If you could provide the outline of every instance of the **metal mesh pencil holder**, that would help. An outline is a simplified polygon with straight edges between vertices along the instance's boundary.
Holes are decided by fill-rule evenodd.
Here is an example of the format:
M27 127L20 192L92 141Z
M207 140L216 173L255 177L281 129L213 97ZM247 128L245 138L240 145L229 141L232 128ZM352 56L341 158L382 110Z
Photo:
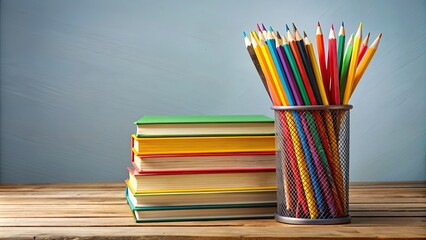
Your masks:
M277 211L274 218L280 222L292 224L335 224L348 223L352 220L349 215L349 113L351 105L337 105L335 106L293 106L289 107L275 106L271 107L275 112L275 118L277 181Z

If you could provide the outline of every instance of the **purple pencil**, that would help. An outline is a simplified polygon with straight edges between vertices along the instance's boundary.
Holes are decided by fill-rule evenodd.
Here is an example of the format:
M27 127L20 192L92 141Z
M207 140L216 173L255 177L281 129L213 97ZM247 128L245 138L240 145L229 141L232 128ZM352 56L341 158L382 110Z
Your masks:
M286 75L292 92L295 99L297 105L300 106L304 105L298 88L296 84L294 76L290 67L290 64L285 53L284 49L282 45L282 41L281 37L277 31L277 35L273 34L276 39L276 45L277 51L284 69Z

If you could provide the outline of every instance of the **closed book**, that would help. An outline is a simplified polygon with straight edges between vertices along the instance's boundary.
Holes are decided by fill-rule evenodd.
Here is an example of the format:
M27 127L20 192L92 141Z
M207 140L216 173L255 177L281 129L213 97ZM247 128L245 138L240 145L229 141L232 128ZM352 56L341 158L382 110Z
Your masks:
M208 116L144 116L134 123L137 125L137 137L162 137L185 136L221 136L244 135L274 135L274 119L261 115L212 115Z
M134 191L128 181L126 181L128 188L127 190L129 199L130 199L135 207L144 208L162 206L190 206L195 205L199 206L204 205L214 205L237 204L253 204L276 203L276 190L248 190L244 191L240 190L229 191L195 192L176 192L154 193L135 194Z
M132 146L135 150L137 155L173 154L198 153L214 153L237 152L254 152L275 151L275 136L231 136L209 137L181 137L159 138L139 138L132 134Z
M272 218L276 210L276 203L246 204L235 204L213 205L174 206L141 207L135 206L129 196L128 194L126 198L133 212L136 222L153 222L176 221L212 220L241 219L266 218Z
M217 169L233 171L238 171L246 169L275 169L276 165L275 158L275 152L231 153L216 153L194 154L180 154L158 155L137 155L136 149L132 148L132 164L136 171L140 173L159 172L187 171L202 172Z
M232 190L252 190L256 189L265 190L272 190L276 189L275 170L249 171L232 172L222 171L213 171L201 173L188 173L184 172L176 173L157 173L141 174L132 169L129 168L129 183L134 191L134 193L150 193L173 192L221 191Z

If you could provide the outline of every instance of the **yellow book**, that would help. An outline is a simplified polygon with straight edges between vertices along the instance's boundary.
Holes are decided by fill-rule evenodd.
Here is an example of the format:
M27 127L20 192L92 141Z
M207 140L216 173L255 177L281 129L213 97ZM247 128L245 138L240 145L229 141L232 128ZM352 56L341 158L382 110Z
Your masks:
M133 146L136 151L137 155L162 154L174 154L195 153L244 152L254 152L275 151L275 136L232 136L210 137L177 137L155 138L139 138L132 134L132 140Z
M276 189L276 175L275 170L255 171L229 172L225 172L215 171L210 173L164 174L140 174L130 169L129 170L129 178L128 183L131 189L134 194L148 193L183 192L206 192L229 191L267 190L272 190Z

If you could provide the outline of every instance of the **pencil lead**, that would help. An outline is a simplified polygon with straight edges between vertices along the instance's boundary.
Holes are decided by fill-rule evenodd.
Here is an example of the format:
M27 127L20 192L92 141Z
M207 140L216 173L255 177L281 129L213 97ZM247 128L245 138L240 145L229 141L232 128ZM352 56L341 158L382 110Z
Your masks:
M303 31L304 37L307 38L307 35L305 31Z
M359 27L360 28L362 28L362 22L360 22Z
M281 39L281 37L278 31L277 32L277 38L280 39Z
M332 23L331 29L334 31L334 25Z
M344 22L342 20L342 27L344 27Z
M382 33L380 33L379 36L380 39L382 37Z
M264 31L268 31L267 30L262 22L262 27Z
M286 25L286 31L289 31L289 28L287 24Z
M320 27L321 27L320 24L319 20L317 26Z
M244 38L247 36L245 32L243 30L243 34Z
M295 33L297 30L297 29L294 23L292 23L294 30Z
M256 23L258 30L259 31L261 32L261 29L258 23L257 25Z
M269 31L273 32L273 29L270 25Z
M367 38L371 37L370 36L370 31L367 35Z

